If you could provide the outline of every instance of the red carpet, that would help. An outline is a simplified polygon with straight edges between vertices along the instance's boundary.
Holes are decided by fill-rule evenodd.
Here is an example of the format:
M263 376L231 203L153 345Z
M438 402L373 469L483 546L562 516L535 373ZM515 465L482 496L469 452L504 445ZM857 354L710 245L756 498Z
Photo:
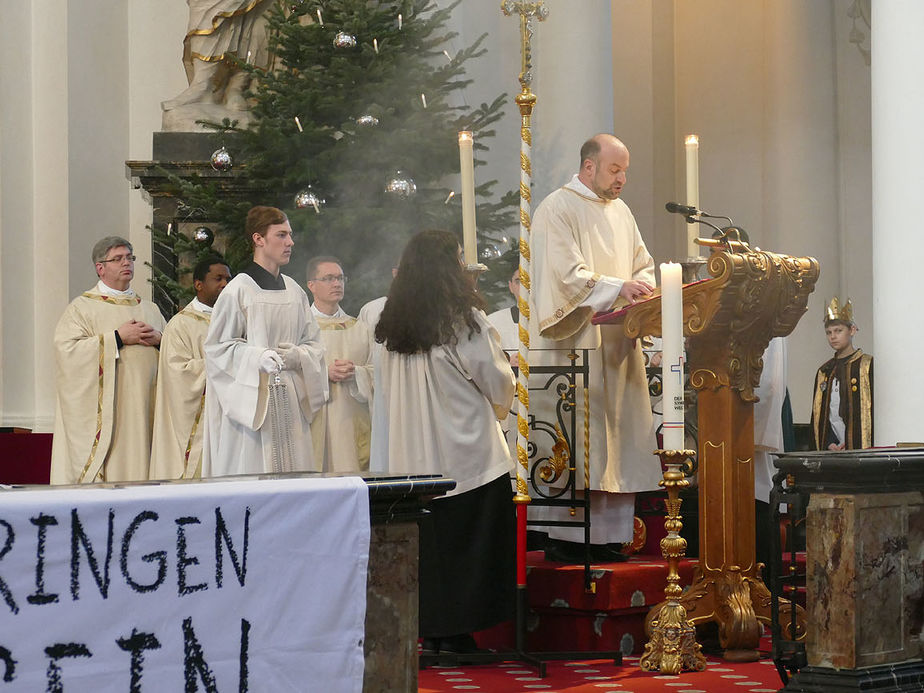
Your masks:
M715 657L707 656L707 669L702 672L686 672L676 676L664 676L654 672L644 672L638 668L638 656L625 657L623 666L614 666L611 660L589 660L578 662L547 662L547 677L539 678L534 668L515 662L456 668L430 668L420 671L418 693L444 693L460 691L478 691L496 693L515 693L537 691L555 691L571 693L601 693L605 691L616 693L647 693L653 691L675 691L679 693L725 693L733 691L744 693L769 693L777 691L783 686L771 660L763 659L758 662L745 664L731 664Z

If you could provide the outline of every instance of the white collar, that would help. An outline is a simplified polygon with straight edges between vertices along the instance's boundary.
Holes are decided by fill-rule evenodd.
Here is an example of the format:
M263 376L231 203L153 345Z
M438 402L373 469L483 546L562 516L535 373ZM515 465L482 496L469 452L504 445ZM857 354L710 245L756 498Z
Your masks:
M188 305L188 307L200 312L207 314L211 314L213 310L213 306L208 306L199 301L197 297L194 297Z
M311 306L311 310L316 317L329 318L343 318L348 317L347 315L339 305L337 311L333 314L329 315L324 313L313 303Z
M601 198L584 184L579 178L579 174L574 174L572 178L564 187L572 190L586 197L607 201Z
M134 290L130 287L124 291L121 291L108 286L101 280L99 280L97 286L97 290L101 293L105 295L127 297L133 297L135 294Z

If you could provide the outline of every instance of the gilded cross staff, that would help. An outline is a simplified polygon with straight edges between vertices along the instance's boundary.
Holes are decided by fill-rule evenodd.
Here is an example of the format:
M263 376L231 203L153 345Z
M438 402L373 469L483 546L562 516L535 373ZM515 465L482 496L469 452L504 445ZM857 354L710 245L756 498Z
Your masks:
M531 91L532 72L531 55L532 19L545 20L550 12L542 1L525 1L505 0L500 5L505 16L519 15L520 21L521 56L521 70L518 78L522 89L515 99L521 113L520 188L520 208L519 261L520 289L517 302L519 310L519 333L517 397L517 492L514 498L515 503L525 504L530 501L526 479L528 475L528 418L529 402L528 389L529 367L529 325L530 261L531 199L530 185L531 181L531 114L537 98Z

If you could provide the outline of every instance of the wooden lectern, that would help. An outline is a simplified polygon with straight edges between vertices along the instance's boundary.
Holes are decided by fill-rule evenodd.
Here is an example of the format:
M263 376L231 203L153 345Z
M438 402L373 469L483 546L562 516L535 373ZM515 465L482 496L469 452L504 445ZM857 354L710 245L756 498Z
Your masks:
M819 264L814 258L798 258L752 249L735 241L716 247L706 266L712 278L683 286L683 320L691 387L698 391L698 477L700 557L693 584L679 599L692 625L715 621L728 660L755 660L759 639L759 621L771 624L770 595L761 578L762 564L756 564L755 549L753 404L763 365L762 356L771 338L790 334L806 309L807 300L819 275ZM661 300L658 292L651 298L614 313L595 316L594 322L621 326L627 338L661 335ZM647 617L646 625L657 617L664 603L655 606ZM793 639L804 638L805 622L802 610L799 631ZM700 239L701 245L716 243Z

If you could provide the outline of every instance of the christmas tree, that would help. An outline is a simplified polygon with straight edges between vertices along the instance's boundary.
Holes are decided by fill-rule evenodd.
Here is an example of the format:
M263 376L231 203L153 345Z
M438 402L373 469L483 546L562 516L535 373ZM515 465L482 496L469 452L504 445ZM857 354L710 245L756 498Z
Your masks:
M492 126L502 115L503 96L474 108L464 105L465 63L485 55L484 35L470 46L454 53L449 51L454 34L445 28L455 4L441 8L431 0L310 0L290 0L268 10L269 44L275 60L268 71L239 60L237 66L255 77L250 94L253 120L246 128L229 121L212 125L233 159L234 175L246 179L245 194L230 198L221 194L221 186L195 178L175 181L183 206L218 225L222 248L234 270L249 259L249 244L242 231L247 210L256 203L281 207L289 216L296 244L285 272L302 283L307 259L316 255L336 255L350 279L343 308L354 314L365 301L387 293L392 271L409 236L425 228L444 228L461 234L458 131L474 132L477 176L478 156L494 133ZM510 248L505 236L515 236L517 195L512 191L494 196L495 181L483 181L476 187L480 259L488 262ZM157 239L179 253L204 255L208 248L185 237L157 232ZM159 274L154 282L180 302L186 298L179 283ZM481 284L489 302L506 293L506 279Z

